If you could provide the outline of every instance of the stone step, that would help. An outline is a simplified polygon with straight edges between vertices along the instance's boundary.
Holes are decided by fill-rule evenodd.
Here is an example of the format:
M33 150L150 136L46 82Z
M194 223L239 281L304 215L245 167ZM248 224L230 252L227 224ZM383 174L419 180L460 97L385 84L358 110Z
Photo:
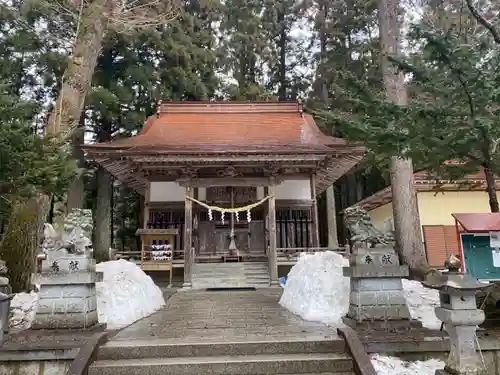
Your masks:
M207 275L219 273L220 274L227 274L236 272L240 273L244 273L246 271L242 268L227 268L229 269L215 268L210 270L206 269L196 269L196 268L193 270L193 274L200 274Z
M249 285L269 285L269 283L270 281L268 277L267 279L259 280L255 280L249 279L251 280L246 280L246 283Z
M244 279L246 275L242 274L227 272L228 273L217 272L208 274L210 273L193 273L193 277L202 278L239 278Z
M226 269L237 268L241 268L245 267L245 263L204 263L206 264L201 263L199 264L195 264L195 268L200 269Z
M266 273L261 273L263 274L258 273L256 274L246 274L245 277L247 279L252 278L256 279L269 278L269 275Z
M251 280L246 280L246 283L249 285L269 285L270 281L268 277L267 279L259 280L255 280L249 279Z
M203 279L199 280L195 279L192 280L192 283L196 285L209 285L212 287L223 287L229 285L246 285L247 281L243 279L231 279L215 278L213 279Z
M266 268L267 270L268 266L267 263L258 262L250 263L246 262L248 263L243 263L245 267L250 269L251 268Z
M244 278L245 276L243 272L234 271L230 271L226 272L217 271L212 273L204 272L195 272L193 273L193 277L231 277L238 278L236 277Z
M267 354L298 354L321 353L343 353L345 349L345 344L343 340L326 340L319 337L317 340L301 340L261 341L218 343L211 342L191 343L187 343L180 341L155 339L149 340L115 341L111 341L99 348L98 359L101 360L142 359L149 358L194 357L229 356L258 355Z
M256 273L261 272L266 273L268 272L268 268L267 267L265 268L251 268L245 267L245 272L249 272L251 273L258 272Z
M350 357L340 353L310 353L308 354L288 354L266 355L236 356L185 357L169 358L128 359L114 360L99 360L89 367L88 375L149 375L153 374L172 375L188 375L211 374L240 375L287 374L330 373L353 372L353 364Z
M247 273L268 273L268 268L251 268L245 267L244 271Z
M221 288L242 287L268 287L270 281L267 263L263 262L244 262L238 263L197 264L193 267L192 283L193 289Z

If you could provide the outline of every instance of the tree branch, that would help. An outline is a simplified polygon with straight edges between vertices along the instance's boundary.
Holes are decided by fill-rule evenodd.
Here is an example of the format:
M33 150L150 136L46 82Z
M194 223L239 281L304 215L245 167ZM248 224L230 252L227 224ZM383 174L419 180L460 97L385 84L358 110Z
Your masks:
M462 76L462 72L460 68L454 67L452 62L448 55L447 55L440 50L442 49L438 49L439 54L441 55L444 61L451 71L456 77L463 89L467 97L470 113L473 119L475 116L475 109L474 102L472 96L469 91L467 85ZM434 43L437 43L436 39L431 41Z
M474 18L483 26L488 30L497 44L500 44L500 35L493 25L484 18L472 4L472 0L466 0L466 3L469 10Z

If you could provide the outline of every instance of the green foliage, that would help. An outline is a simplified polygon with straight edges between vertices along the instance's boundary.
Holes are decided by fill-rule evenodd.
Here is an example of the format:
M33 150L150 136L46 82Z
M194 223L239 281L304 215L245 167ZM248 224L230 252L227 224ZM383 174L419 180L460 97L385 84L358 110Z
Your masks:
M91 112L89 124L97 142L109 141L116 134L133 134L142 127L146 117L154 113L158 100L192 101L212 99L219 84L216 72L215 32L212 25L220 18L220 4L216 1L185 1L180 16L167 25L160 27L155 33L138 34L130 38L111 33L107 35L93 78L93 87L87 98L87 108Z
M0 5L0 164L0 214L5 213L11 200L29 198L39 193L52 194L62 191L70 178L78 172L72 162L68 161L68 153L62 148L60 140L41 136L39 126L44 120L44 102L55 93L57 77L61 75L65 56L56 50L62 43L51 38L56 36L61 38L71 32L71 27L62 34L57 18L47 9L42 9L36 4L29 2L14 2L9 5L5 2ZM40 21L44 24L45 32L37 32L36 27L41 28Z
M345 72L365 82L366 86L381 88L381 77L379 59L379 43L376 31L378 27L377 10L377 3L370 0L353 0L345 2L336 2L334 7L328 0L313 0L311 5L315 11L312 21L313 33L311 42L318 47L313 57L317 67L314 81L307 105L312 109L325 108L335 108L348 111L352 108L351 103L345 99L341 93L341 88L347 85ZM333 128L334 133L339 133ZM304 1L307 5L310 1Z
M12 197L21 198L28 198L40 193L51 195L62 191L73 176L78 172L74 163L68 158L68 154L57 139L49 137L43 137L36 133L31 123L37 108L36 104L21 101L12 96L8 86L0 84L0 119L1 123L0 130L0 196L3 201L3 205L11 201Z
M479 38L470 43L463 43L463 37L454 29L446 31L435 30L417 25L412 28L410 37L421 45L421 50L406 59L392 59L393 65L402 72L409 75L412 97L408 105L395 105L386 101L383 94L351 74L344 74L349 85L342 92L352 106L352 111L332 111L322 115L331 125L341 126L350 140L363 142L381 159L396 156L411 157L419 168L429 169L437 175L457 178L474 169L486 167L500 174L500 168L497 144L500 137L500 97L499 93L500 71L498 47L489 45ZM448 160L455 160L464 164L442 166Z

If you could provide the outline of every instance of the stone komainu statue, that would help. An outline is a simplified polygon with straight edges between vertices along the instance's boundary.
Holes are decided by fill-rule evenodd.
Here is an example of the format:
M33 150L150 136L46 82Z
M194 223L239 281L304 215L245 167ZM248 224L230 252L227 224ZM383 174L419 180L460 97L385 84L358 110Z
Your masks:
M82 254L91 251L92 244L90 239L92 231L92 216L90 210L74 209L71 213L66 216L63 225L62 230L57 230L49 223L44 224L44 239L42 245L42 252L65 250L71 254Z
M368 248L374 247L376 245L386 245L390 244L393 245L395 241L393 232L383 232L374 227L368 214L364 209L359 206L353 206L344 210L344 223L349 232L351 244L353 250L361 247Z

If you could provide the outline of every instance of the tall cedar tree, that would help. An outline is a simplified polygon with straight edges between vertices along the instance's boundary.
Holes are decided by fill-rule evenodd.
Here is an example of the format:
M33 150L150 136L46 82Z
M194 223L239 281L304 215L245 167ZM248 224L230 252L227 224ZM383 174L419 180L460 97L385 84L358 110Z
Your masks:
M344 77L344 72L348 71L371 87L382 89L381 78L377 9L376 2L364 0L334 1L319 0L305 0L302 4L302 16L310 16L308 22L312 27L311 43L309 52L313 57L314 75L307 100L307 110L314 112L332 108L347 112L353 109L352 103L344 97L344 88L350 84ZM336 195L338 201L334 207L325 207L326 201L321 196L318 202L321 211L335 212L338 214L343 209L387 186L387 182L382 173L383 169L370 158L366 158L364 162L341 178L327 192L330 196L329 202L333 202ZM331 123L323 121L322 116L317 116L316 121L325 133L341 137L345 135L342 128ZM338 226L341 231L339 239L344 242L348 236L343 226ZM341 194L334 194L334 188Z
M394 66L411 75L412 100L405 106L394 106L384 101L360 81L352 81L357 93L352 99L357 103L358 117L349 116L345 124L351 139L365 141L369 147L380 155L390 156L401 153L411 157L420 168L427 169L433 178L456 180L473 171L483 168L486 176L487 188L491 212L498 212L498 202L494 175L500 175L500 169L497 144L500 135L498 83L500 79L498 64L499 60L499 46L491 43L488 33L467 32L457 24L441 29L435 29L436 24L425 23L413 26L409 38L420 45L420 49L408 59L393 59ZM399 123L398 128L387 128L386 123ZM445 163L451 160L457 161L453 164Z
M158 99L182 101L210 100L214 97L218 82L216 75L216 59L214 23L220 19L220 6L219 2L185 1L179 17L161 29L160 33L137 35L132 39L113 34L106 38L94 75L93 88L88 98L88 108L92 114L90 121L96 142L107 142L119 135L131 135L141 128L147 116L154 113ZM98 168L95 173L95 189L93 209L95 222L94 248L97 260L107 260L112 242L111 223L113 183L112 177L103 168ZM117 204L122 204L122 194L118 194Z
M307 66L309 62L307 58L306 47L306 39L294 32L302 27L301 22L304 18L301 14L301 9L294 0L264 0L264 12L262 16L263 36L267 41L263 58L267 77L265 87L281 101L297 100L301 98L308 89L310 78L303 68Z
M219 55L220 64L224 73L232 76L237 84L230 84L225 87L226 95L232 100L261 100L274 97L264 88L264 61L263 56L266 50L268 41L264 32L262 15L264 10L263 0L228 0L224 2L222 23L220 27L222 32Z
M393 152L390 159L391 181L393 211L397 248L402 261L409 266L412 276L418 278L425 278L430 270L426 260L425 252L421 238L420 222L415 194L412 160L406 152L407 149L396 143L393 147ZM379 23L381 50L381 64L384 90L382 94L375 88L375 92L383 103L391 103L393 108L404 108L407 104L407 92L403 74L389 61L400 56L400 5L398 0L379 0ZM395 121L387 121L376 116L377 109L371 107L371 114L375 117L375 121L383 122L386 133L400 133L400 124ZM359 114L359 99L350 101L356 106L351 110L343 113L349 119ZM356 77L349 73L343 76ZM367 126L362 121L360 127ZM354 93L359 94L355 88ZM365 81L363 86L367 86Z

